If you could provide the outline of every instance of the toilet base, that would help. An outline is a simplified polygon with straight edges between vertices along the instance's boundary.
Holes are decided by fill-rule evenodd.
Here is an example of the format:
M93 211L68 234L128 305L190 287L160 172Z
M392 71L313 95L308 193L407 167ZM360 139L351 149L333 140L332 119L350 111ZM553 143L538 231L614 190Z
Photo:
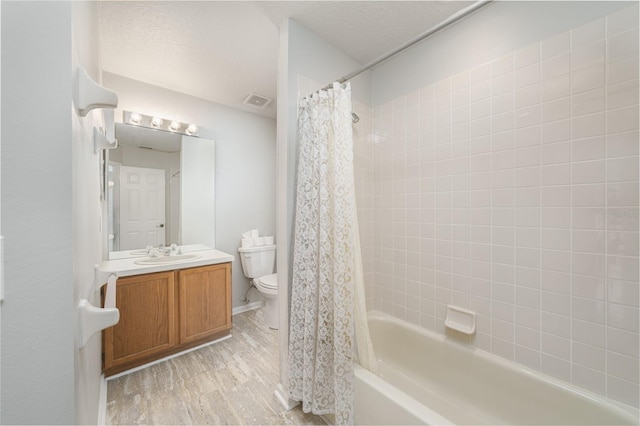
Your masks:
M258 311L257 316L262 322L266 326L272 329L276 330L278 329L279 321L277 301L277 298L269 298L262 296L265 303L263 307Z

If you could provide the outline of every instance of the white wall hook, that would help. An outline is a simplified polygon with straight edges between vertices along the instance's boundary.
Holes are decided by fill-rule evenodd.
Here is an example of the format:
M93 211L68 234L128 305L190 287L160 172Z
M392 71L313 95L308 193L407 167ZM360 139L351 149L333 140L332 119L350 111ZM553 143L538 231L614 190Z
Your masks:
M94 133L93 137L94 141L94 152L98 154L101 150L108 149L114 149L118 147L118 143L115 138L111 139L106 135L98 128L94 127Z
M83 348L94 334L118 323L119 319L119 311L116 307L116 281L118 276L117 272L103 271L96 265L94 271L95 281L95 287L98 291L106 282L105 308L99 308L92 305L85 299L80 300L78 308L79 312L78 325L78 338L79 348Z
M75 103L78 110L79 116L85 117L90 110L97 108L115 108L118 102L118 98L116 93L101 86L91 79L86 71L83 67L78 67L77 78Z
M116 308L99 308L92 305L85 299L81 299L79 303L78 336L79 348L83 348L94 334L118 323L119 319L119 310Z

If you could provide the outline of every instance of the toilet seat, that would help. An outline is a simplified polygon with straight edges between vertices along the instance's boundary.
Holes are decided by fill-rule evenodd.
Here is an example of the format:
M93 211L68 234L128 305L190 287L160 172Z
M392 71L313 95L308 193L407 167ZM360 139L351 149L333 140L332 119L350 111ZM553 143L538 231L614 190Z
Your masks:
M273 273L275 274L272 274L260 277L259 277L255 280L260 283L262 288L277 290L277 273Z

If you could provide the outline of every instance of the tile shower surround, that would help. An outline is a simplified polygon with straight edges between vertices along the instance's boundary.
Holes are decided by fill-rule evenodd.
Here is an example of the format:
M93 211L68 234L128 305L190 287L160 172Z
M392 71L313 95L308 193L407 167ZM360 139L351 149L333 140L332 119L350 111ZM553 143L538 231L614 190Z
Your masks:
M369 306L445 335L443 323L446 304L455 304L478 312L478 332L469 342L477 347L633 406L638 406L639 327L638 72L638 10L636 5L406 94L372 110L354 101L354 109L363 119L355 128L355 165L357 196Z

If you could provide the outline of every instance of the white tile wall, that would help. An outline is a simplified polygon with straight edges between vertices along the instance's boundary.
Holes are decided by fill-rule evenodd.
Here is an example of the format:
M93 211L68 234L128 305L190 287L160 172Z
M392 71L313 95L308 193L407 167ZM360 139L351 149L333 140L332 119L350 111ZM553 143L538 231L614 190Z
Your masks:
M456 304L478 312L478 331L473 341L475 346L637 407L639 399L639 281L638 54L638 5L539 42L400 97L369 112L362 104L356 108L367 126L373 124L373 134L356 134L357 188L368 280L368 305L443 334L445 305Z

